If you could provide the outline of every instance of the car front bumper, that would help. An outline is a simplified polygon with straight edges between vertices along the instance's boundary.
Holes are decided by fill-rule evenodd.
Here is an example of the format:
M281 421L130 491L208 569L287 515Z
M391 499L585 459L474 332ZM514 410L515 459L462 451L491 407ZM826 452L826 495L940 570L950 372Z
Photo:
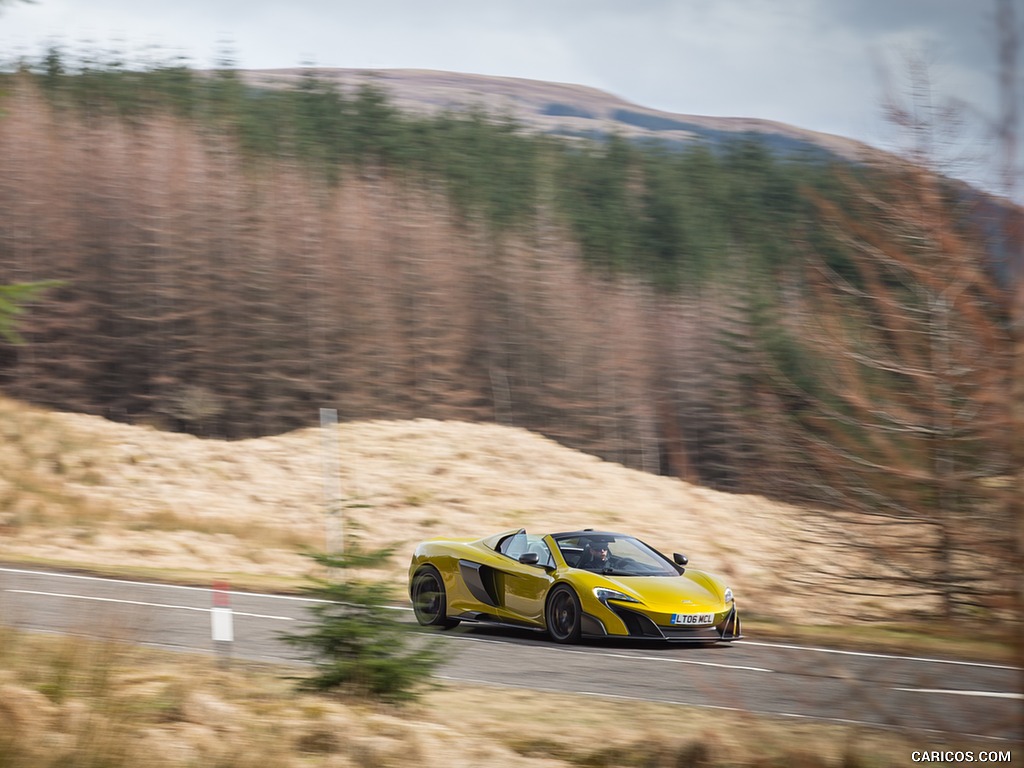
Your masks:
M668 626L658 623L649 616L639 611L610 602L605 604L616 620L607 621L590 614L584 614L582 625L584 635L595 637L622 637L642 639L662 640L674 642L693 642L702 643L737 640L742 638L741 622L735 604L730 610L719 616L714 624L701 627Z

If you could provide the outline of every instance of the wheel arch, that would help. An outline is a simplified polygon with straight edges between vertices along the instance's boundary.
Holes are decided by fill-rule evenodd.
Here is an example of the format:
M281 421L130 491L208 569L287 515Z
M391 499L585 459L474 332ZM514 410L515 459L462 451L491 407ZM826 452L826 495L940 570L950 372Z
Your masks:
M460 624L459 620L448 615L449 602L448 595L448 590L445 580L443 571L431 562L422 562L414 570L410 582L410 596L417 619L422 625L431 624L444 628L450 628ZM419 579L427 576L434 580L439 590L437 612L432 620L424 621L417 606L417 596L416 592Z

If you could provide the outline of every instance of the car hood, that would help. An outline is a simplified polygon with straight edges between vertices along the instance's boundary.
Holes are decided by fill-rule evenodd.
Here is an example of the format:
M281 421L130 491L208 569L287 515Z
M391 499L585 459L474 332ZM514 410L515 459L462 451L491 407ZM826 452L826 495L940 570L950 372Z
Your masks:
M619 590L639 600L648 607L670 611L678 610L681 604L699 608L720 609L724 604L724 586L702 571L687 570L684 574L677 576L654 577L642 576L607 576L603 578L608 587Z

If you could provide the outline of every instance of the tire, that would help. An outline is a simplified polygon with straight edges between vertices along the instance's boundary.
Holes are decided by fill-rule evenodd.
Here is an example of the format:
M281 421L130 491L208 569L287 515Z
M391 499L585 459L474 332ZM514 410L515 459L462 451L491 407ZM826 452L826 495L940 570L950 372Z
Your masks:
M581 637L581 626L582 610L579 598L574 590L569 586L562 584L554 587L547 600L545 616L547 630L552 639L559 643L578 643Z
M414 613L419 624L425 626L435 626L447 629L458 625L460 620L449 618L446 614L447 607L446 594L442 577L435 567L428 565L418 569L413 579L411 591Z

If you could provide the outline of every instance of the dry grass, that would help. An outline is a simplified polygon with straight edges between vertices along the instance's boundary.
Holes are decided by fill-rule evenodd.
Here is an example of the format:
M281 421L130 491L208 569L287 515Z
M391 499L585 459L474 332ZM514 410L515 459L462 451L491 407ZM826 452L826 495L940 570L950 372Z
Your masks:
M794 724L676 706L589 699L584 707L576 696L470 686L439 686L417 704L398 708L297 692L283 670L257 665L238 665L227 671L207 657L156 652L114 642L97 642L71 637L38 637L0 629L0 764L14 768L43 765L176 768L185 766L382 768L406 765L478 768L528 765L543 768L614 765L672 766L803 765L813 768L843 765L895 764L913 748L902 737L806 723Z
M207 657L156 653L133 646L68 637L34 637L5 630L0 661L0 724L0 762L6 766L66 765L183 767L196 765L253 768L301 766L371 767L404 765L443 766L525 765L510 748L483 738L473 738L437 719L422 717L427 710L400 711L348 700L299 693L281 670L251 665L224 671Z
M325 547L324 444L320 430L308 429L274 437L233 442L209 440L116 423L85 415L48 412L0 399L0 426L5 438L0 450L0 542L6 559L125 572L144 569L148 574L191 579L229 578L237 585L293 587L308 571L311 562L300 551ZM838 559L827 527L810 539L804 511L755 496L730 495L629 469L569 449L528 431L493 425L421 420L349 423L337 428L340 480L345 506L343 536L372 547L394 546L397 554L388 570L377 575L403 594L406 563L417 540L438 535L479 536L522 525L538 531L592 526L632 532L666 551L686 551L693 565L726 575L745 606L776 617L826 622L837 612L832 594L828 608L815 615L813 594L796 604L787 583L790 574L805 575L821 562L856 570L857 562Z

